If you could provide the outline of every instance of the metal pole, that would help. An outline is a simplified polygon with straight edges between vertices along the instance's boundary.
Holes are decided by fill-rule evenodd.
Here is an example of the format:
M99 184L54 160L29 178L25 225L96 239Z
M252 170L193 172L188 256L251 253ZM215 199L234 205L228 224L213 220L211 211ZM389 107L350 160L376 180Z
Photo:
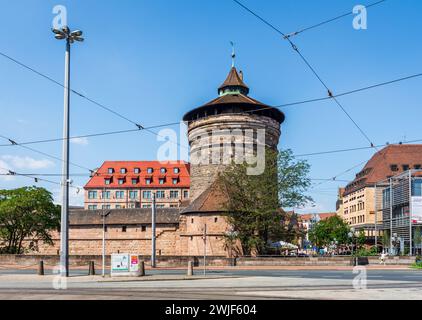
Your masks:
M206 276L206 263L207 249L206 251L207 245L207 224L205 224L204 227L204 234L203 238L204 242L204 276Z
M64 114L63 137L63 160L62 171L63 175L62 180L62 196L61 219L61 240L60 263L60 275L63 277L69 277L69 228L68 224L69 216L69 146L69 131L70 121L69 117L70 97L70 41L67 37L66 42L65 67L64 96Z
M390 254L393 254L393 193L392 178L390 178Z
M375 212L375 219L374 223L375 229L375 244L377 255L378 253L378 238L377 231L378 233L377 226L377 214L378 216L377 209L378 211L377 204L377 185L375 185L375 192L374 190L375 198L374 208Z
M413 254L412 246L413 242L412 236L413 238L412 221L412 172L413 171L409 170L409 256L410 256L414 255Z
M102 277L105 277L105 215L103 211L103 231L102 248Z
M156 268L156 196L155 191L152 196L152 235L151 240L152 238L151 259L151 266L152 268Z

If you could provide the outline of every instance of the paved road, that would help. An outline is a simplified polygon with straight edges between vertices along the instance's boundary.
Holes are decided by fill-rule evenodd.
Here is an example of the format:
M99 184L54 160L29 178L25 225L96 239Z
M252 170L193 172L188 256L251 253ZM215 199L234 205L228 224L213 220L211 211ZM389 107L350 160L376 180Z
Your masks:
M182 280L183 270L167 270L153 271L156 275L149 278L157 281L104 281L99 277L81 277L84 271L75 272L68 282L68 290L53 290L54 276L39 277L27 274L35 270L1 270L0 275L0 299L154 299L237 299L241 300L256 299L403 299L422 299L422 272L414 270L367 270L367 288L356 289L353 285L353 280L357 276L350 270L337 271L321 270L305 270L301 271L277 270L228 270L210 271L208 279Z

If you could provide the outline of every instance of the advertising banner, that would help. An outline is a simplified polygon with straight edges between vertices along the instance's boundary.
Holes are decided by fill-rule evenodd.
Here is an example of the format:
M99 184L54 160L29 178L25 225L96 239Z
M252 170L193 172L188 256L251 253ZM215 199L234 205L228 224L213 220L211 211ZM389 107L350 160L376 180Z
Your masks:
M422 224L422 197L420 196L413 196L411 199L411 207L412 217L411 217L413 225L414 224Z

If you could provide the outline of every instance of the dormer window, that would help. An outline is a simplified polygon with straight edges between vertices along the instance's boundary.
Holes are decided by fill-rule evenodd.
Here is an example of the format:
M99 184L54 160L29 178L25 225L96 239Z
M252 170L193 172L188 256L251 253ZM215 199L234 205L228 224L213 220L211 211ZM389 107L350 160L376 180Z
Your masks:
M153 168L148 168L147 171L148 174L152 174L154 172Z
M139 178L132 178L132 185L135 185L139 183Z
M174 174L179 174L180 172L180 168L174 168L173 171Z
M159 180L159 184L162 185L165 183L165 178L160 178Z
M173 180L173 185L177 185L179 183L179 179L177 178L173 178L172 182Z
M110 185L112 181L112 179L110 178L105 178L104 181L105 181L105 185Z
M123 178L119 178L118 180L118 184L121 185L123 185L125 183L125 179Z
M125 168L121 168L120 171L121 174L126 174L127 173L127 169Z
M161 174L166 174L167 171L166 168L161 168L160 171Z
M147 185L151 185L152 181L152 179L149 178L145 179L146 186Z
M136 174L140 174L141 173L141 169L139 168L134 168L134 173Z
M113 174L114 172L114 168L108 168L108 174Z

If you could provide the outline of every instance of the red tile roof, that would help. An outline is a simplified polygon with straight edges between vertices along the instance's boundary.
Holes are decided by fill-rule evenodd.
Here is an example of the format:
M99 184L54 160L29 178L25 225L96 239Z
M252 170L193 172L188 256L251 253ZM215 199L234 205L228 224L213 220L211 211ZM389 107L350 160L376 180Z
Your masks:
M93 188L138 188L142 187L147 188L190 188L190 164L183 161L176 161L163 163L158 161L106 161L96 172L96 173L88 182L85 186L86 189ZM112 177L112 182L108 185L105 184L105 179ZM145 181L146 178L152 178L152 183L148 186ZM164 184L159 184L159 179L164 177L166 178ZM124 184L120 185L118 179L121 178L125 178ZM139 178L138 184L132 184L132 179ZM179 182L175 186L173 183L173 178L178 178ZM140 174L135 174L135 168L139 168L141 170ZM125 174L120 173L120 169L127 169L127 173ZM148 168L152 168L154 173L150 174L147 173ZM173 170L176 168L180 168L180 173L176 174ZM114 169L114 174L109 174L108 169ZM163 167L167 170L165 174L160 173Z
M414 145L389 145L375 154L367 163L361 172L359 172L353 182L348 185L345 190L344 195L346 195L369 185L373 185L378 182L399 174L404 172L403 165L408 165L410 169L414 169L416 165L422 166L422 144L416 144ZM392 171L392 165L397 165L397 171Z
M337 215L335 214L337 213L316 213L314 214L302 214L300 215L300 219L303 221L308 221L312 219L315 215L318 215L321 220L325 220L330 218Z

